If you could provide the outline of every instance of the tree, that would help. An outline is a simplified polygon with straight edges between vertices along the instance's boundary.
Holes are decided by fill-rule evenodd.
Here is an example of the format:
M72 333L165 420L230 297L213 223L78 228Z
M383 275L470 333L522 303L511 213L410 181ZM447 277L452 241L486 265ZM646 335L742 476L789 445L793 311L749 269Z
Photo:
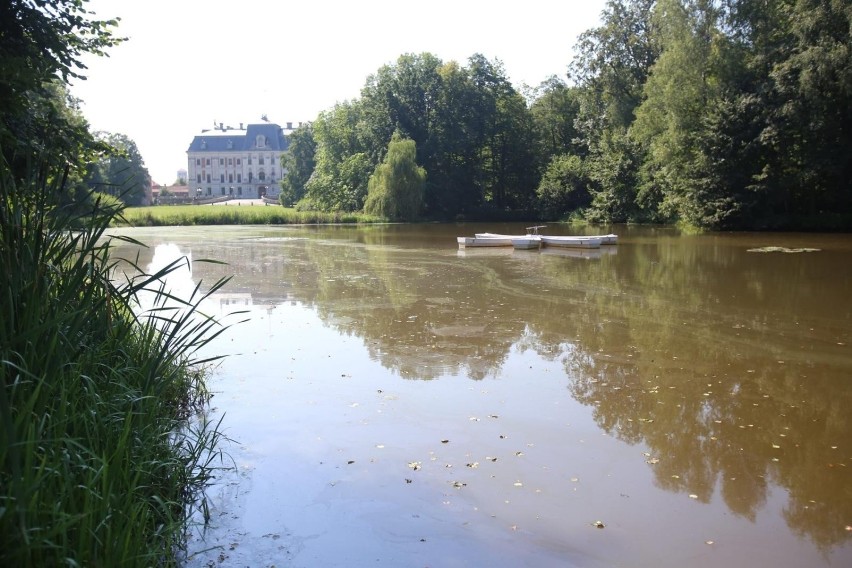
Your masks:
M367 184L374 165L368 152L368 148L363 142L363 107L358 101L338 103L332 110L321 113L313 125L313 131L316 142L316 164L313 173L305 185L305 198L311 206L325 211L356 211L362 209L367 192Z
M383 217L396 221L409 221L415 219L419 214L423 196L423 188L426 177L426 171L416 163L416 144L413 140L404 138L396 131L390 141L384 161L378 165L370 178L368 194L364 209L366 213Z
M292 206L305 196L306 185L314 171L316 164L315 158L317 145L314 137L311 123L305 123L290 134L287 152L281 155L281 166L286 172L282 178L280 200L283 206Z
M588 205L591 201L591 197L587 189L588 179L584 169L584 162L579 156L563 154L553 158L543 176L537 190L537 195L541 212L546 218L557 219L565 215Z
M777 64L770 72L779 100L776 114L771 118L770 125L777 138L777 145L786 166L779 198L772 204L787 216L794 212L802 216L835 216L840 212L847 212L846 224L852 224L848 214L852 209L852 8L847 0L799 0L791 5L788 29L789 33L785 59Z
M703 225L699 195L695 193L697 178L700 174L700 152L696 145L696 138L709 109L718 103L720 96L719 90L720 64L718 56L725 42L717 27L719 13L710 1L704 0L685 4L678 0L659 0L654 14L662 52L653 67L644 87L645 99L636 112L636 121L631 132L648 153L643 169L643 184L645 192L659 191L663 197L660 207L663 214L699 226Z
M642 100L643 88L651 69L659 54L659 47L653 31L652 8L657 0L609 0L602 15L602 25L581 35L577 45L578 54L570 67L570 76L577 82L579 106L576 124L589 178L595 183L589 188L593 195L593 201L587 212L591 220L601 222L622 222L634 220L648 220L648 211L637 204L638 194L636 181L639 168L643 162L642 148L630 141L628 132L634 121L634 111Z
M134 141L122 134L114 134L99 132L94 135L110 149L96 161L89 164L83 180L85 185L92 190L110 194L120 199L127 205L143 205L147 191L151 185L151 179L143 160Z
M106 55L105 49L124 40L114 36L112 32L118 20L93 20L85 7L86 0L54 0L49 3L32 0L8 0L0 4L0 100L0 144L3 154L16 176L26 163L36 158L42 163L49 162L79 166L86 160L86 154L97 149L84 121L80 120L76 102L69 98L63 86L72 78L82 79L85 67L80 60L84 54Z
M566 153L582 156L586 151L580 140L580 134L575 123L579 115L580 108L579 89L575 87L570 87L561 79L554 75L543 82L534 91L530 109L536 135L536 151L542 164L546 167L552 158L558 155Z

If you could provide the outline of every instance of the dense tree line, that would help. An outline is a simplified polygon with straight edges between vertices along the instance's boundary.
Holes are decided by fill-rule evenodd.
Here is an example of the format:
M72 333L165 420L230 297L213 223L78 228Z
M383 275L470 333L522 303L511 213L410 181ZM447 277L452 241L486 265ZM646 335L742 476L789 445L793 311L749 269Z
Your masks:
M382 163L393 135L413 141L417 162L426 172L419 217L495 216L510 211L550 218L580 217L599 222L679 222L704 228L849 228L852 223L852 6L845 0L609 0L599 26L580 35L566 79L553 77L522 95L510 83L500 62L475 54L462 66L427 53L403 55L368 78L359 98L336 105L293 134L284 187L287 202L324 209L361 210L368 198L370 178Z
M62 199L66 202L84 202L93 191L113 194L129 205L140 204L151 181L135 143L124 135L92 132L80 109L80 101L68 93L68 81L84 79L85 68L80 59L85 54L106 55L106 50L124 40L113 33L119 21L93 19L84 2L79 0L55 0L49 3L26 0L12 0L0 3L0 150L3 164L18 183L33 175L34 170L40 168L38 175L47 176L49 172L61 171L66 178Z

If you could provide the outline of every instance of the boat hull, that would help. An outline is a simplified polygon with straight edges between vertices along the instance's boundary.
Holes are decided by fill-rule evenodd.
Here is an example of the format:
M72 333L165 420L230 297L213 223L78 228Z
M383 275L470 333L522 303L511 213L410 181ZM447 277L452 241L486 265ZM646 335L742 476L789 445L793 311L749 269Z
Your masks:
M537 236L526 236L522 237L512 237L511 242L513 247L518 250L536 250L540 248L541 244L541 239Z
M503 238L495 237L487 237L483 238L479 237L457 237L458 246L461 248L476 247L508 247L512 246L512 239L508 237Z
M573 248L591 249L600 248L602 241L600 237L584 237L562 236L542 236L541 239L543 245L547 246Z

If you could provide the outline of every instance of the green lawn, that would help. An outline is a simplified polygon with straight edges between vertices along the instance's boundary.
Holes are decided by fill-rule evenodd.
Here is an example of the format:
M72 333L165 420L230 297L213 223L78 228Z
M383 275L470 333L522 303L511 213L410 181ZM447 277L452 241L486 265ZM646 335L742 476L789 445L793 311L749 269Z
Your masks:
M125 209L123 216L127 224L134 226L168 226L213 225L267 224L315 224L338 223L371 223L384 222L381 218L353 212L335 212L301 211L276 205L253 205L218 204L214 205L189 205L134 207Z

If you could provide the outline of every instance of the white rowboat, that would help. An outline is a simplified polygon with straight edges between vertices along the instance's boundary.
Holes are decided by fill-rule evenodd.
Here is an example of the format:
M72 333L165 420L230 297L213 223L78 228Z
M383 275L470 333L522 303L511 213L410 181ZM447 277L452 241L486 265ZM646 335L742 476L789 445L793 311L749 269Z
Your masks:
M472 247L495 247L512 246L512 241L511 237L457 237L458 246L461 248Z
M539 249L541 245L541 237L537 235L528 235L524 236L512 237L511 242L513 247L518 250L526 250Z
M600 248L602 241L601 237L588 237L566 236L542 236L541 239L543 244L547 246L553 246L575 248Z

